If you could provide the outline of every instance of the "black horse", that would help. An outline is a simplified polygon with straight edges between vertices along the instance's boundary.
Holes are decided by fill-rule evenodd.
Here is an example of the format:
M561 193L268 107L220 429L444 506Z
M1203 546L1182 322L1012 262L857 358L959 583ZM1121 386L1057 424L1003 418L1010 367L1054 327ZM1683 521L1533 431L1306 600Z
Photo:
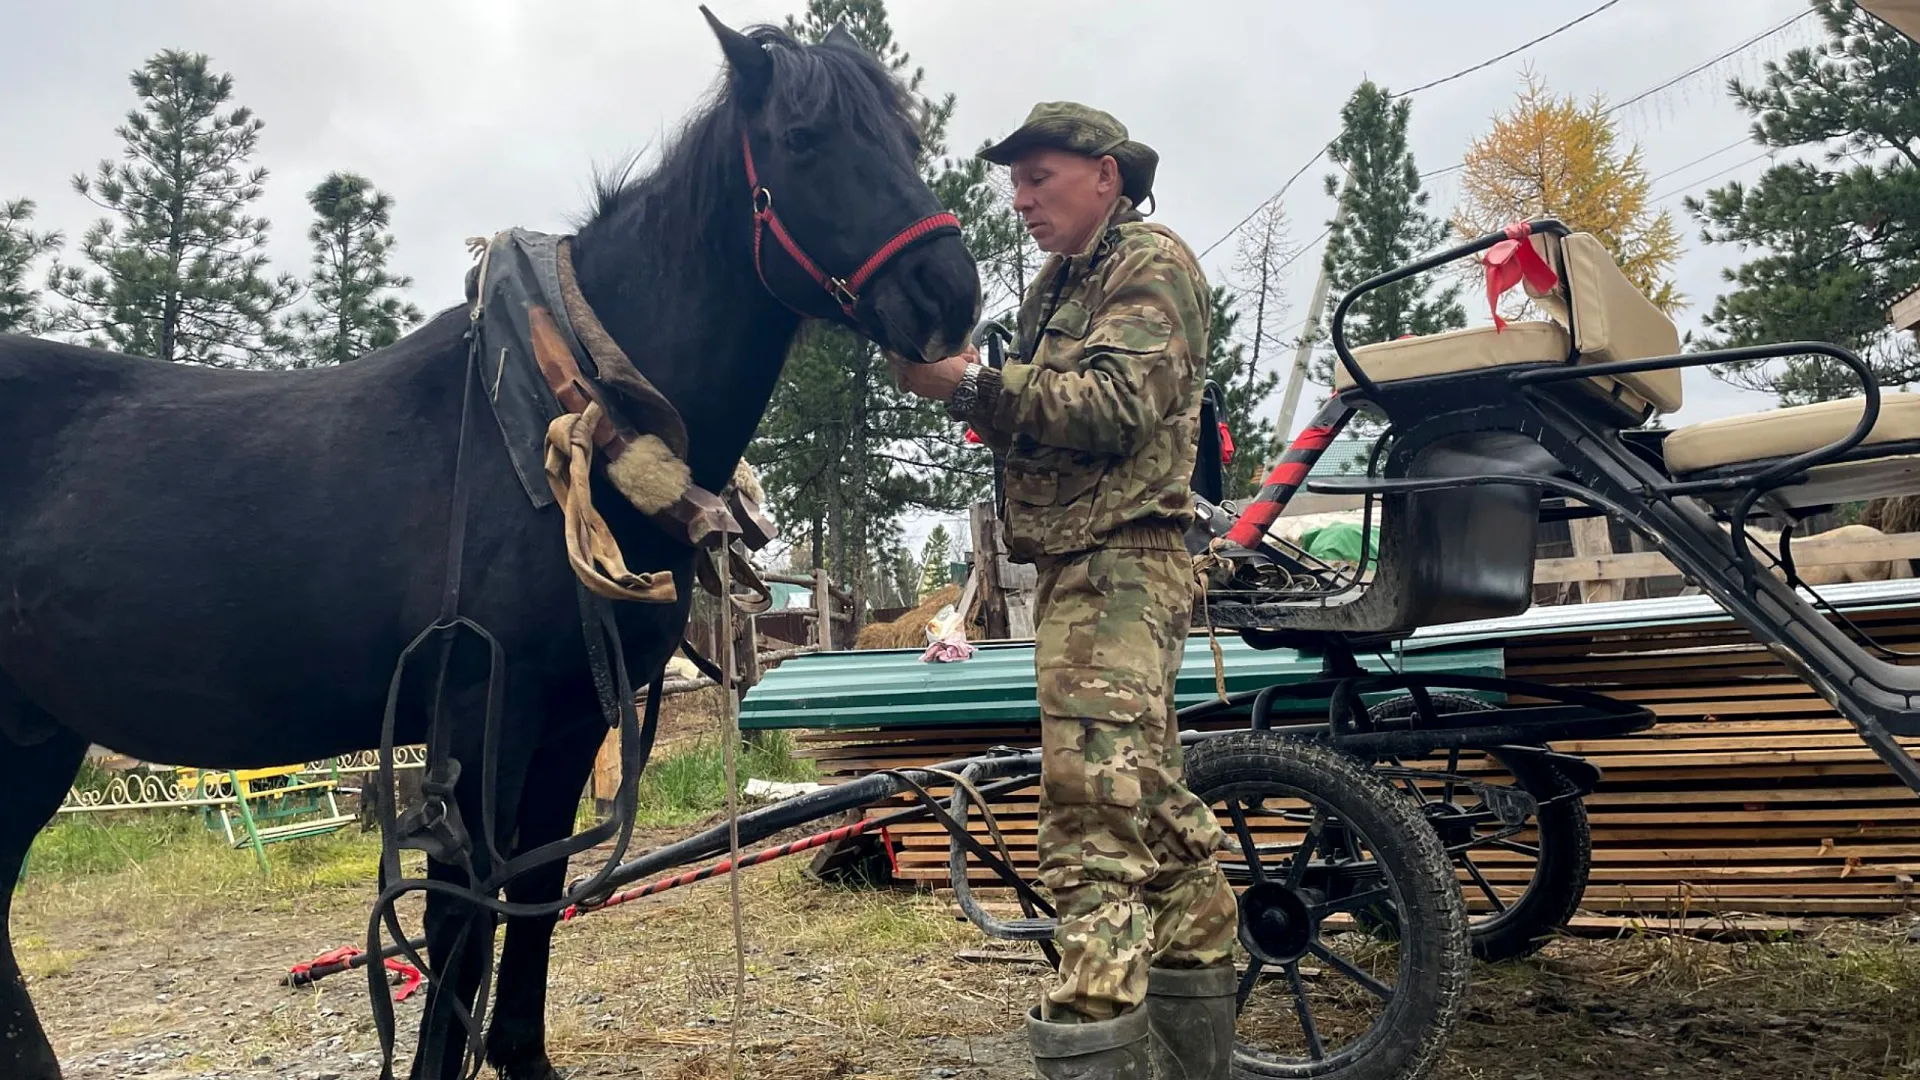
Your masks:
M91 742L151 761L242 768L311 760L376 746L394 660L439 609L468 356L468 308L447 309L400 342L339 368L269 373L205 370L14 336L0 336L0 697L0 927L30 841L52 816ZM709 18L728 62L712 105L691 121L650 176L602 186L595 210L571 240L579 289L614 341L684 417L693 482L715 492L728 481L765 409L802 316L837 320L907 357L936 358L959 350L981 304L975 263L950 229L900 247L900 230L941 209L917 172L915 117L903 88L843 31L811 47L767 27L738 34ZM473 426L460 609L503 644L507 663L493 833L519 853L565 837L605 729L556 508L531 506L492 419L481 408ZM676 604L616 604L626 663L633 672L655 672L675 648L693 582L693 552L624 502L595 468L594 497L635 572L670 571L679 589ZM485 1056L512 1080L553 1077L543 1043L550 918L508 918ZM420 1047L438 1044L442 1080L459 1071L464 1034L449 1005L474 1005L493 916L440 896L428 897L429 958L448 981L429 996ZM59 1065L34 1013L8 940L0 937L0 1077L56 1080ZM455 750L472 751L485 688L485 661L456 668L448 689ZM560 861L509 884L509 902L556 901L567 869ZM820 277L851 274L881 251L888 257L851 306ZM465 770L455 800L469 827L483 819L478 769ZM756 214L775 198L790 241L757 243ZM406 700L399 740L423 739L428 709ZM436 862L436 880L465 878Z

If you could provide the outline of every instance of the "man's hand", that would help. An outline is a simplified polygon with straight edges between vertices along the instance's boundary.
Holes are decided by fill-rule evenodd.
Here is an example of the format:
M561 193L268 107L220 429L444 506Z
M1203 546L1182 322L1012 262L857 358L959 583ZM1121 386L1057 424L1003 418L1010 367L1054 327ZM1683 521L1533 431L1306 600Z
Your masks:
M977 349L970 344L964 352L938 361L923 364L907 361L889 353L888 359L900 384L911 393L928 400L943 403L952 397L968 364L979 362Z

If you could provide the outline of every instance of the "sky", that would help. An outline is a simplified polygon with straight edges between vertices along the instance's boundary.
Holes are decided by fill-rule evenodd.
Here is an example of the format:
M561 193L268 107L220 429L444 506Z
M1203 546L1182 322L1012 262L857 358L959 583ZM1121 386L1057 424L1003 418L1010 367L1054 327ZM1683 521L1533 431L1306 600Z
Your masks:
M336 0L330 1L94 0L86 5L14 2L7 17L12 47L0 75L0 199L30 196L40 205L36 227L64 230L71 250L97 213L69 184L121 149L114 130L134 101L127 74L163 47L204 52L236 81L234 98L266 121L254 162L271 172L256 212L275 222L270 252L276 271L306 272L306 191L332 170L357 170L394 196L395 270L415 278L409 297L428 313L457 302L469 260L463 240L514 226L563 232L586 206L592 173L640 151L643 166L702 100L721 70L718 48L693 2L657 0ZM966 151L1015 127L1036 100L1074 99L1111 111L1161 154L1154 215L1201 249L1220 239L1336 135L1339 106L1362 77L1401 90L1489 60L1596 7L1602 0L1548 0L1525 6L1481 0L1348 0L1332 5L1279 0L1105 0L893 0L894 35L926 72L925 90L958 97L950 143ZM1555 91L1619 102L1661 84L1806 10L1806 0L1622 0L1548 41L1414 96L1409 142L1422 171L1451 165L1513 100L1528 66ZM1767 60L1821 40L1812 16L1615 114L1622 134L1640 146L1658 198L1676 215L1685 243L1675 274L1690 306L1675 317L1683 331L1696 326L1740 252L1703 243L1680 198L1766 169L1726 88L1729 76L1757 81ZM1772 407L1772 398L1731 388L1700 370L1686 372L1686 405L1669 426ZM1302 175L1281 200L1296 245L1316 238L1333 212L1324 159ZM784 19L803 0L709 0L716 15L733 26ZM1288 268L1289 324L1303 319L1319 261L1310 251ZM1230 239L1203 261L1214 283L1232 282ZM1434 208L1446 213L1458 196L1455 174L1430 181ZM914 543L933 522L929 517L909 528Z

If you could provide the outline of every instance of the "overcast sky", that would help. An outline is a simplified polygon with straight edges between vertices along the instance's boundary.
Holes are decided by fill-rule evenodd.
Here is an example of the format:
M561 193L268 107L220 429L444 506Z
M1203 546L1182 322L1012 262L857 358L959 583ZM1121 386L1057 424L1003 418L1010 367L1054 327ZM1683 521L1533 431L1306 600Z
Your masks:
M696 104L719 70L719 53L692 0L333 0L329 3L114 0L59 4L9 3L10 46L0 77L0 198L31 196L40 204L39 226L64 229L72 246L96 212L69 187L69 177L120 151L113 130L134 100L126 75L157 49L201 50L236 80L235 97L266 121L256 161L272 171L259 211L276 223L272 253L277 270L306 272L306 190L330 170L359 170L395 197L396 268L417 280L411 297L429 312L457 302L468 259L462 239L513 226L559 231L584 207L591 168L658 145ZM951 142L965 150L1016 125L1034 101L1070 97L1110 110L1161 153L1156 217L1205 248L1269 196L1337 131L1337 108L1362 76L1399 90L1492 58L1598 5L1599 0L1550 0L1525 6L1481 0L1197 0L1174 4L1126 0L893 0L895 35L925 70L928 91L958 95ZM1620 101L1660 84L1806 9L1806 0L1625 0L1554 39L1414 98L1411 143L1422 170L1448 166L1513 98L1527 63L1556 91ZM1640 144L1664 204L1681 215L1680 195L1762 172L1743 116L1724 92L1728 76L1759 77L1764 61L1820 39L1810 18L1617 114L1623 133ZM1697 225L1683 219L1679 287L1692 303L1677 321L1694 327L1739 253L1699 243ZM1768 407L1772 401L1689 371L1681 423ZM1318 236L1331 212L1324 160L1292 187L1284 201L1295 243ZM711 0L715 13L733 25L780 20L803 0ZM1292 322L1302 318L1318 262L1309 255L1290 268ZM1234 244L1226 242L1205 261L1216 282L1227 279ZM1445 212L1458 194L1450 176L1433 180L1434 204Z

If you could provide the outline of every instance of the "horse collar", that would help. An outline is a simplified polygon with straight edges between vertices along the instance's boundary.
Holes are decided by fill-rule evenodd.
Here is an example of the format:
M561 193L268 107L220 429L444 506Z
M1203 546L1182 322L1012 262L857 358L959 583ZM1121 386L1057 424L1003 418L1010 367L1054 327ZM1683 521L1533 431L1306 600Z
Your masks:
M568 238L512 228L486 242L468 291L473 304L472 347L479 350L481 379L523 491L536 508L552 504L564 496L555 490L551 432L558 418L593 416L588 438L604 460L606 476L631 503L671 537L696 548L707 548L722 537L743 536L757 549L773 530L743 492L729 492L732 505L691 481L685 423L675 407L632 364L601 325L574 281ZM617 404L610 399L609 385L621 391Z
M779 296L765 276L764 237L770 231L778 245L799 268L823 288L856 327L861 325L855 310L862 290L899 254L922 239L941 233L962 231L957 216L942 210L903 227L845 278L829 275L809 257L781 220L775 208L773 192L760 181L748 136L743 130L741 141L752 205L754 225L753 248L755 268L766 291L801 316L814 318L816 314Z

